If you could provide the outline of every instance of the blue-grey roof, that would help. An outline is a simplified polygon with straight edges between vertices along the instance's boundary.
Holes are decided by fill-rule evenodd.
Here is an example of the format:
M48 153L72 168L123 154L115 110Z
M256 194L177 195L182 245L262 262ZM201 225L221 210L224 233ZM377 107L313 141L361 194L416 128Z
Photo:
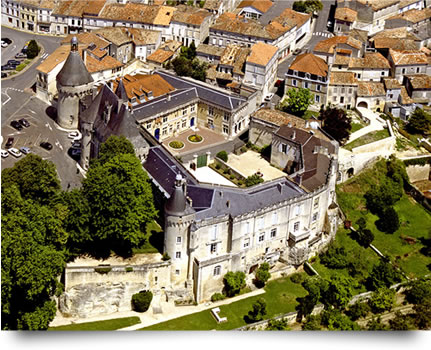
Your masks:
M248 101L245 97L226 92L221 91L215 87L211 88L200 82L182 78L170 73L163 71L158 71L154 73L159 75L175 88L178 89L186 89L195 88L200 99L209 103L220 107L227 110L234 110L242 105Z
M88 71L78 51L70 51L70 52L62 68L56 77L57 82L64 86L78 86L87 84L94 81L92 77Z
M193 88L189 88L185 89L180 89L169 93L169 94L160 96L154 99L134 107L133 110L136 120L140 121L147 118L153 117L168 110L177 108L194 100L198 99L197 91Z
M157 185L161 187L165 193L171 194L174 188L175 178L180 173L187 182L187 196L191 198L193 208L196 212L196 220L202 220L211 217L230 215L234 217L248 213L287 200L303 195L307 192L286 178L282 178L255 186L248 189L244 189L221 186L215 186L199 184L174 157L164 150L161 146L151 147L144 167Z

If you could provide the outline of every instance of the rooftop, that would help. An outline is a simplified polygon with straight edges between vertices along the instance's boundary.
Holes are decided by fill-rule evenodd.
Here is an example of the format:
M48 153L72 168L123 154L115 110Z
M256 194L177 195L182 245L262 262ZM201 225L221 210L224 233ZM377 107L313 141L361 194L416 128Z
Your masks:
M273 2L269 0L244 0L239 4L237 8L253 7L255 9L262 13L266 13L272 6Z
M252 114L251 118L255 119L259 119L268 122L277 126L280 126L284 124L290 124L294 126L301 127L305 127L306 121L303 119L287 113L281 111L268 108L261 108Z
M352 22L356 21L357 17L357 11L354 10L349 8L341 8L337 7L336 9L334 18L337 20L339 20L348 22Z
M276 22L285 27L291 28L295 26L299 28L303 25L310 19L312 15L310 14L306 14L292 10L291 8L286 8L279 16L274 18L271 23Z
M400 98L400 103L404 105L406 105L414 103L413 99L409 96L405 87L403 86L401 87Z
M383 81L386 89L400 89L402 85L394 78L384 78Z
M408 65L427 64L428 62L426 54L422 51L418 50L397 50L389 49L389 54L393 61L395 65Z
M367 6L370 6L373 10L374 11L378 11L387 7L397 4L400 0L356 0L359 2Z
M330 84L333 85L357 85L358 82L353 72L344 72L332 71L330 77Z
M312 74L317 75L325 78L328 74L328 66L325 61L321 58L311 53L304 53L297 56L289 68L289 69L293 70Z
M375 53L365 53L363 58L358 58L352 57L350 60L349 64L349 68L359 68L382 69L390 69L391 67L389 61L381 54L377 52Z
M330 38L322 40L323 41L318 42L316 46L314 47L314 51L319 52L330 53L331 55L339 44L344 44L359 50L360 49L362 45L360 41L349 36L335 36Z
M216 56L221 57L222 54L225 48L207 44L201 44L196 48L196 52L199 54L200 53L212 56Z
M413 89L417 90L426 89L431 89L431 76L430 76L426 74L419 74L415 75L406 75L407 79L409 80L411 85Z
M266 66L275 55L277 54L278 48L272 45L267 44L260 42L255 44L251 47L251 52L247 59L247 63L252 63L257 65Z
M366 97L379 96L385 96L386 94L385 89L383 83L378 82L364 81L359 81L358 84L358 88L357 95L360 96Z
M388 18L387 20L398 19L402 19L412 23L417 23L425 20L431 18L431 8L425 8L421 10L413 9L409 10L396 15Z
M186 6L182 5L180 6L176 6L176 10L172 18L172 22L184 23L195 26L200 26L205 20L211 16L211 13L204 9L200 9L192 6Z

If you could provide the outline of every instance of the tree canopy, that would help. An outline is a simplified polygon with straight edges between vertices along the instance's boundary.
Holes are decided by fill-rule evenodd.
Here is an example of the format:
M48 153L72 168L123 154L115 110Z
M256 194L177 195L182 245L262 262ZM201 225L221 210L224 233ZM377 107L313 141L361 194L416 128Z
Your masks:
M392 285L401 281L400 273L396 271L394 267L389 263L381 260L378 264L374 265L372 270L368 278L369 289L376 290L383 287L389 287Z
M328 106L328 107L320 111L319 119L322 120L322 129L330 135L342 145L348 140L350 133L352 120L346 113L343 109L341 109L334 107Z
M111 135L105 142L101 144L100 150L97 158L94 159L95 162L102 164L104 164L111 159L118 155L123 154L130 154L135 155L135 151L133 145L125 136L121 136Z
M412 133L418 133L424 135L428 135L431 131L431 115L422 109L418 107L419 108L416 108L414 112L410 115L407 126L407 130Z
M239 271L235 272L230 271L224 275L223 281L225 286L225 292L227 296L231 297L237 294L241 291L241 289L245 287L246 283L245 280L245 276L244 272Z
M319 0L308 0L304 1L295 1L292 6L292 9L295 11L305 13L311 13L315 11L317 12L322 10L323 9L323 5L321 1Z
M64 246L68 237L63 227L63 222L67 214L67 208L60 202L50 199L58 197L59 183L52 163L41 158L30 154L15 164L12 168L3 170L2 175L5 171L7 176L2 176L2 226L1 243L2 265L1 275L2 285L2 329L45 330L56 314L56 304L51 298L62 289L58 279L64 267ZM34 166L36 173L41 175L40 184L34 176L25 176L30 165ZM21 174L17 169L21 169L25 174Z
M176 74L180 76L187 76L191 77L196 80L205 81L206 77L206 71L208 67L207 62L202 62L196 58L196 47L193 41L188 47L182 47L181 51L179 56L172 60L171 64Z
M34 39L31 39L29 43L27 49L27 58L31 59L37 56L39 52L39 47Z
M310 105L313 101L313 95L309 89L303 88L292 88L287 91L287 98L282 102L280 106L282 111L286 112L302 117L305 113Z

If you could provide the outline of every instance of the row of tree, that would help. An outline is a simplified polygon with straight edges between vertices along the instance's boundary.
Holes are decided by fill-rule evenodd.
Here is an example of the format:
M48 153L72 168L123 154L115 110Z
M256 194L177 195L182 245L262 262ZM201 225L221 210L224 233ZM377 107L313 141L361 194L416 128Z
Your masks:
M1 280L2 284L2 329L46 329L55 316L56 306L53 297L62 293L62 286L58 281L67 260L79 254L90 254L96 256L108 256L112 250L119 254L128 255L133 247L138 246L146 240L146 224L153 220L157 214L148 177L134 153L133 146L123 137L112 137L102 145L99 158L92 162L81 189L68 192L62 192L54 164L34 154L30 154L20 160L11 168L7 168L2 171L2 196L1 200L2 232L1 238L2 268Z

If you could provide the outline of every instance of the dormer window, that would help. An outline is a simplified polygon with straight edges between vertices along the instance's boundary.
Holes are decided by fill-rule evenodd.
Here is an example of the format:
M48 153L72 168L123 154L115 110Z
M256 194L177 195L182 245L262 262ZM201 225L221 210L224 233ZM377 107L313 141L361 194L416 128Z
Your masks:
M307 79L310 79L310 74L308 73L306 73L305 76Z
M105 105L105 109L104 107L103 115L102 117L105 124L106 126L109 123L111 115L112 109L112 105L106 104Z

